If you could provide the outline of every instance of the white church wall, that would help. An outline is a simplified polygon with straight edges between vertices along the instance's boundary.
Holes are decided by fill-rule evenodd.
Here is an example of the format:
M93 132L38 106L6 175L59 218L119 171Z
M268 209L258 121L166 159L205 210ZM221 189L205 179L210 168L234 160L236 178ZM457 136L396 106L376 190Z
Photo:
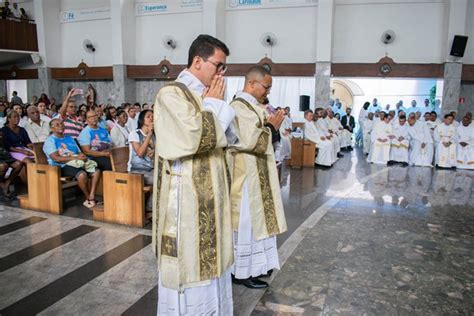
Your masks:
M228 11L225 12L226 27L225 40L231 51L228 61L232 63L252 63L257 62L266 55L276 62L299 63L310 63L316 60L316 44L317 7L288 8ZM261 35L268 32L273 33L277 39L276 45L271 49L262 45L260 42Z
M145 65L149 65L158 64L165 56L173 64L187 64L188 49L193 40L202 32L202 12L193 12L191 13L165 14L142 16L136 16L136 49L135 53L136 59L136 64ZM162 42L165 36L171 36L177 41L177 47L173 50L166 49Z
M62 63L61 67L73 67L78 65L82 60L90 66L110 66L112 63L112 31L110 18L107 19L93 20L64 23L60 23L61 33L61 41ZM86 0L82 1L66 0L62 0L60 11L99 8L104 7L110 7L110 1L106 0ZM93 54L86 52L83 48L83 40L90 39L96 48L96 52Z
M335 12L335 20L333 38L333 62L364 62L373 63L385 56L385 46L380 40L382 33L386 30L391 29L397 34L394 42L387 46L388 55L400 63L444 63L444 51L446 44L444 38L443 23L445 6L442 0L408 2L392 1L356 1L340 0L336 3Z
M474 1L468 1L467 7L466 22L466 34L469 38L467 44L464 57L462 58L463 63L470 64L474 64Z

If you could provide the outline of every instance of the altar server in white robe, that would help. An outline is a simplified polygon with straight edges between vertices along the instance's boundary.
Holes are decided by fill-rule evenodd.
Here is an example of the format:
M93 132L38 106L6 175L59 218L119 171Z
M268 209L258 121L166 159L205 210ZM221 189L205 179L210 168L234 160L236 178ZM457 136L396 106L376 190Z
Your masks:
M307 110L304 115L305 119L304 130L304 138L316 144L318 151L315 162L316 164L324 166L332 166L332 165L336 159L334 152L333 145L330 140L329 140L317 129L313 120L313 113L311 110Z
M327 115L325 119L329 128L329 130L334 137L338 139L339 145L340 151L343 147L341 142L342 134L344 129L341 123L338 119L334 117L334 113L331 108L327 108L326 111L327 111Z
M363 121L363 150L364 154L368 155L369 153L370 148L371 138L370 136L374 125L374 113L370 112L368 115L367 119Z
M395 162L401 162L404 166L408 166L409 156L408 154L410 137L409 134L409 128L407 123L406 125L406 117L401 115L398 119L398 122L393 125L393 135L396 137L391 140L390 161Z
M474 125L472 124L472 120L469 115L465 115L461 123L457 128L457 136L458 140L457 151L457 168L466 169L474 169Z
M158 281L158 315L233 315L231 272L233 257L230 191L225 158L223 152L230 142L225 133L234 119L235 111L224 101L225 83L223 76L226 69L226 58L229 54L228 46L210 35L199 35L190 46L187 68L180 73L175 81L161 88L156 96L154 116L154 129L156 137L155 172L153 190L153 249L157 256L159 276Z
M291 157L291 142L292 120L290 114L290 109L291 108L287 107L284 109L285 113L285 117L283 122L280 128L280 132L281 140L280 138L281 148L281 156L282 160L290 159Z
M316 108L314 114L315 124L317 129L332 143L335 157L341 157L340 150L340 143L338 138L333 135L325 118L327 114L327 112L322 108Z
M457 133L456 128L453 124L454 116L451 114L446 114L443 123L437 126L434 131L434 139L436 143L435 161L435 165L439 167L446 168L451 168L457 166L456 152L457 140Z
M390 158L390 148L391 140L395 138L393 134L392 126L389 122L388 116L384 116L383 120L378 122L375 124L371 133L371 149L368 160L369 162L377 164L386 164Z
M428 126L422 122L416 121L413 117L408 120L410 139L409 160L411 165L419 166L432 167L433 157L433 139L430 130Z
M364 134L363 130L364 126L364 121L367 120L368 114L368 109L370 105L370 103L369 102L365 102L363 106L360 110L358 118L358 124L359 128L358 131L356 135L355 144L356 146L363 147L363 140Z
M234 253L235 261L233 271L234 277L232 282L253 289L269 287L267 283L259 278L268 276L274 268L280 269L276 239L276 235L283 233L287 228L283 208L281 193L272 142L272 130L278 130L284 118L284 109L268 115L262 103L266 98L272 86L272 78L269 72L261 66L252 66L246 74L243 91L239 91L231 104L236 113L235 124L239 141L228 149L231 154L229 162L232 178L231 192L232 218L234 233Z

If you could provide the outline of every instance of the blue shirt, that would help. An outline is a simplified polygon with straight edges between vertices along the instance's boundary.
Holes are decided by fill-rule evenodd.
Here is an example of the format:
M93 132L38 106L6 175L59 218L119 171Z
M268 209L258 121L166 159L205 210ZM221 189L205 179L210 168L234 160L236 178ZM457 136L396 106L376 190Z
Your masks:
M86 126L81 132L78 137L78 141L81 146L90 146L91 150L96 151L102 151L111 148L111 141L110 136L107 130L101 127L96 128L98 129L93 129L89 126Z
M48 164L56 166L64 167L65 163L59 163L53 160L50 156L53 152L58 152L59 156L66 157L77 155L81 152L74 139L70 136L66 135L62 138L57 137L52 133L45 141L43 146L43 150L46 155L48 160Z

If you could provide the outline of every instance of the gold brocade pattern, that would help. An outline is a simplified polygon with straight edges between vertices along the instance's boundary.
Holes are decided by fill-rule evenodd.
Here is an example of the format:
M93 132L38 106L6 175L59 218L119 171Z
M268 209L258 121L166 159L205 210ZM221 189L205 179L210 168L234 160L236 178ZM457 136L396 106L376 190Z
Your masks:
M216 148L217 142L217 137L215 123L211 112L201 111L202 119L202 132L199 145L198 147L197 154L205 152L208 152Z
M178 258L177 257L177 242L176 238L170 236L164 235L162 236L161 247L161 254L164 255L174 257Z
M257 169L259 174L259 179L263 205L266 226L269 235L275 235L280 233L278 226L276 214L273 197L270 184L270 179L268 167L266 158L262 157L256 156L257 165Z
M269 138L269 134L262 132L259 136L257 140L257 142L253 150L256 154L263 154L266 152L268 145Z
M160 157L158 158L157 167L157 172L156 177L157 175L156 184L156 189L155 187L156 193L156 212L155 221L156 227L158 227L159 219L159 212L160 208L159 207L160 201L161 185L162 179L162 175L164 160ZM158 243L156 243L156 254L158 254Z
M193 162L193 180L197 195L199 231L200 276L202 280L210 279L218 276L217 265L217 238L215 213L214 196L210 166L210 159L208 155L194 155Z

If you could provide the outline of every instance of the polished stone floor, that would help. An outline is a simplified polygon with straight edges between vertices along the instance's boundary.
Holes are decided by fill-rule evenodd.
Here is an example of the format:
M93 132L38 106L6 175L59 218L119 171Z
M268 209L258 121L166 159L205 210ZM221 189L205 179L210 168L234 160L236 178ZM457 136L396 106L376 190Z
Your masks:
M271 285L267 291L249 290L240 286L234 286L234 310L236 315L441 315L474 315L474 172L393 166L389 167L369 165L357 150L341 159L330 169L282 169L282 191L289 230L278 238L279 251L282 267L269 281ZM51 315L107 314L156 315L157 293L156 289L157 275L150 244L150 230L130 228L91 221L87 212L74 201L66 199L66 216L60 217L16 208L14 204L0 206L0 315L34 314Z

